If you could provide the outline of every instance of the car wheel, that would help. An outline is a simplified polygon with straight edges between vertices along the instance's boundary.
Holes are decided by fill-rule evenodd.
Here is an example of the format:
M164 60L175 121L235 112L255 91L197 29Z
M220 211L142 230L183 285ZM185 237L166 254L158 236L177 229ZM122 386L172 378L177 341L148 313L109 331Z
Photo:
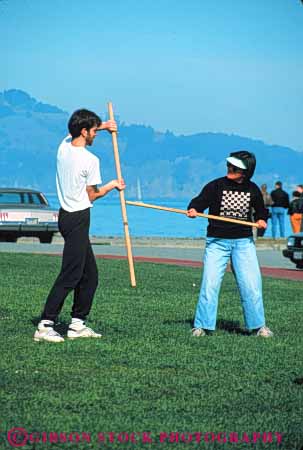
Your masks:
M40 244L41 243L50 243L52 242L53 234L51 233L46 233L42 235L39 235Z
M303 262L300 262L296 264L296 268L301 269L303 269Z

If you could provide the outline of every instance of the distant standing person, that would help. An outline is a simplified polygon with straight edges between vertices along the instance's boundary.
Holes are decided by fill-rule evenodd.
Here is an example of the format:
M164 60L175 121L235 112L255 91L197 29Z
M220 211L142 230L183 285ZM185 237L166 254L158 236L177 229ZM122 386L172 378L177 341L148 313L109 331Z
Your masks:
M275 189L271 193L271 197L273 202L272 207L272 236L275 240L277 233L277 227L279 223L280 238L285 238L285 217L286 211L289 207L289 194L282 189L282 182L278 181L275 184Z
M270 207L271 207L273 202L271 196L269 192L267 192L267 186L266 184L262 184L261 187L260 187L263 198L264 204L267 214L267 218L268 220L271 216L271 214ZM266 229L264 228L258 228L257 231L257 237L263 237L265 233Z
M290 220L293 232L295 233L299 233L301 229L302 218L303 214L303 198L300 193L301 192L295 191L293 191L293 198L290 203L289 210L288 208L288 213L290 216Z
M90 311L98 282L98 273L95 259L89 239L90 209L94 200L104 196L114 189L123 190L125 185L123 180L113 180L100 187L96 186L101 183L99 159L85 147L92 145L98 131L105 130L112 132L117 130L116 122L111 120L103 123L99 117L94 113L85 109L81 109L74 112L69 120L68 125L70 135L63 140L58 149L56 182L59 201L61 206L58 221L59 229L64 239L63 257L61 270L49 294L37 329L34 335L34 341L63 342L64 338L54 330L54 326L66 298L70 292L74 291L74 299L71 315L72 319L66 336L71 339L82 338L100 338L101 334L97 333L85 325L85 321Z
M297 184L296 190L300 193L300 197L303 198L303 184L299 184L298 186ZM301 227L300 231L303 232L303 216L301 222Z
M300 196L302 196L303 198L303 185L301 184L299 184L298 186L297 184L296 191L299 192Z

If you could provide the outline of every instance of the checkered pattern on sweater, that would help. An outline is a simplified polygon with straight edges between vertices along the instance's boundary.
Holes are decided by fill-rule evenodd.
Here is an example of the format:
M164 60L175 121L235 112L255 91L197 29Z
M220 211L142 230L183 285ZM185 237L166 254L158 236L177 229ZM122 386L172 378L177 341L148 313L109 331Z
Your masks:
M229 190L223 190L223 193L220 208L220 216L240 219L243 220L247 220L250 207L251 196L250 192L241 192Z

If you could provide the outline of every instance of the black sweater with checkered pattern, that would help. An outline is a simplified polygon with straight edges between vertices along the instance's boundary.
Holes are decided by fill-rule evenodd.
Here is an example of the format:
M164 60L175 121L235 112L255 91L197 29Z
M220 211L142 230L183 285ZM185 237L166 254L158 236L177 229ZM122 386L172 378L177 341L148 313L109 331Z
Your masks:
M188 209L194 208L198 212L202 213L208 209L208 214L245 221L253 221L253 213L255 221L261 219L267 221L267 212L264 206L263 198L260 190L256 184L250 181L246 181L240 184L226 177L222 177L212 181L204 186L202 190L198 196L192 199L188 206ZM252 227L238 224L209 219L209 224L207 230L207 237L216 237L230 239L244 238L252 236Z

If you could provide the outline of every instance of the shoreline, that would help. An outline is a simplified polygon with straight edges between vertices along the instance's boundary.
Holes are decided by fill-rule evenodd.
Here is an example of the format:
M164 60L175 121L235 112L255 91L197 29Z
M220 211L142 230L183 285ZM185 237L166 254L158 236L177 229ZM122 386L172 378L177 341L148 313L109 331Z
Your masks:
M205 247L205 238L177 237L138 236L131 238L132 247L151 247L174 248L179 248L200 249ZM125 241L124 236L99 236L91 235L90 239L92 246L102 246L125 247ZM287 238L282 238L274 239L264 237L266 238L259 238L255 240L256 246L258 250L281 250L286 248L286 242ZM36 238L19 238L17 243L24 244L28 243L32 244L40 241ZM51 245L63 245L63 238L59 235L55 235Z
M145 247L188 248L195 248L199 249L205 247L205 238L192 238L188 237L184 238L174 237L149 237L143 236L141 237L131 237L132 246L137 247ZM264 249L281 250L286 248L287 238L281 238L275 239L265 237L256 239L255 240L256 247L260 250ZM125 241L123 237L90 236L92 245L102 245L125 246Z

